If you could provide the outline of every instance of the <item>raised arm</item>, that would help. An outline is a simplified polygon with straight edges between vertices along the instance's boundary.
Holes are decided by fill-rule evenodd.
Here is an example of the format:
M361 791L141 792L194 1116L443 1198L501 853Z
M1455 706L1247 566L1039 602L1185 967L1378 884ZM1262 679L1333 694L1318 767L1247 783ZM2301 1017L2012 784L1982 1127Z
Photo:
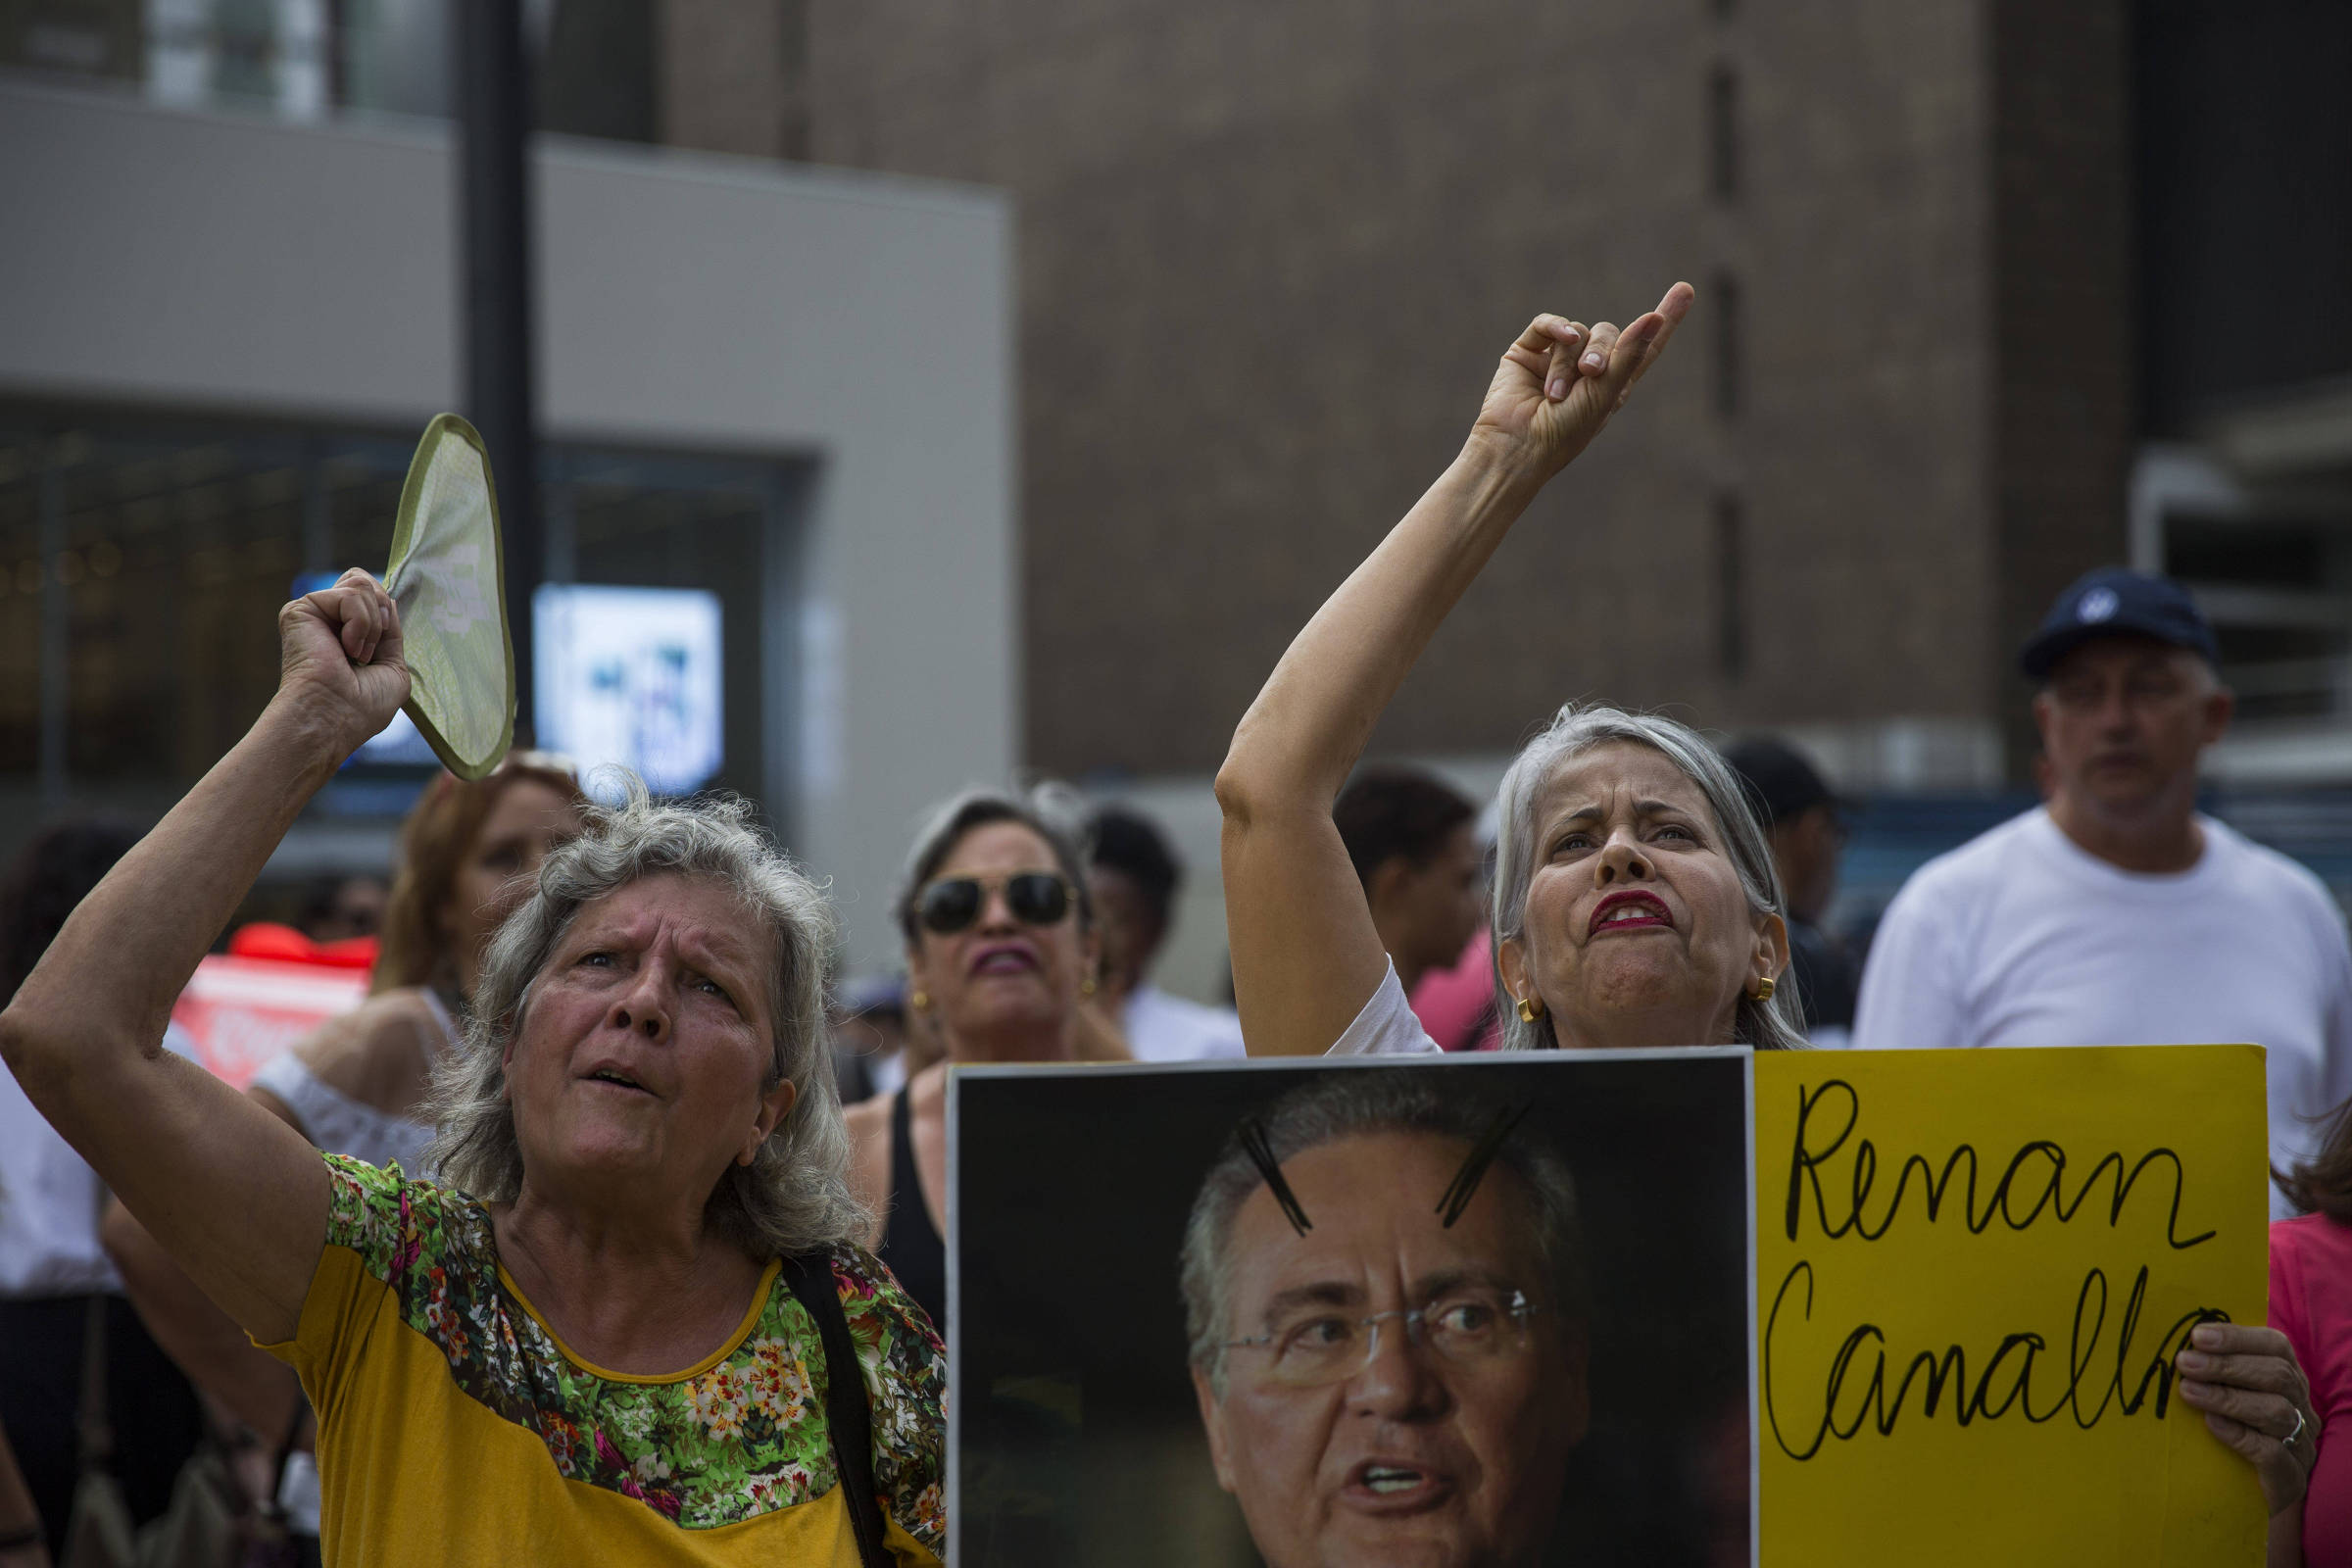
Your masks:
M0 1019L0 1053L31 1102L209 1296L264 1344L291 1338L324 1237L328 1179L316 1152L285 1122L160 1045L174 1000L305 804L358 744L386 724L409 693L393 601L363 572L281 610L281 686L250 732L80 904Z
M276 1358L254 1348L242 1330L197 1285L145 1227L119 1200L109 1204L100 1234L128 1297L150 1336L191 1383L254 1432L274 1445L287 1430L301 1406L301 1394L294 1372Z
M1504 354L1462 453L1299 632L1242 720L1215 785L1223 815L1222 858L1235 990L1247 1046L1252 1054L1315 1054L1330 1047L1380 985L1388 959L1330 812L1384 709L1437 629L1537 492L1592 439L1661 351L1694 296L1678 282L1654 310L1623 330L1540 315Z

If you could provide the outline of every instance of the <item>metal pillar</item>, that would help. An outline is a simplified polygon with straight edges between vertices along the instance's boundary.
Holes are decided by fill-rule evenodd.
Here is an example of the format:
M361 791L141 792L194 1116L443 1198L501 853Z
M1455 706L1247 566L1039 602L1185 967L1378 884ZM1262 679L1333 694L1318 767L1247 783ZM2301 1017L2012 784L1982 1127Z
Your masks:
M529 605L544 567L533 382L532 222L527 149L533 115L521 0L467 0L453 8L453 42L460 126L468 416L484 437L496 480L505 552L508 613L514 649L518 698L515 734L519 743L532 733L533 657Z
M763 498L759 709L762 752L760 775L763 809L772 832L785 844L801 848L810 834L811 803L830 796L835 789L839 748L830 723L838 699L837 622L810 596L809 525L819 476L815 464L778 465L770 469Z

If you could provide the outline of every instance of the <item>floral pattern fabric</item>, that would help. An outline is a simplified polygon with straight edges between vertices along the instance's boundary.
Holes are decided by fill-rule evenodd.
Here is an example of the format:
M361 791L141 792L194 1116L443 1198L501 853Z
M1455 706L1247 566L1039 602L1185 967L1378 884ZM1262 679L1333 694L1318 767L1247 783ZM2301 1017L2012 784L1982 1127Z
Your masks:
M442 1349L457 1388L492 1412L537 1434L561 1476L632 1497L686 1529L722 1527L821 1497L838 1483L825 1415L827 1368L816 1325L774 1269L752 1329L718 1360L690 1377L651 1383L607 1378L571 1362L500 1275L489 1214L467 1195L327 1153L332 1191L326 1242L348 1249L395 1294L403 1321ZM872 1412L875 1491L892 1519L934 1552L944 1552L945 1355L934 1329L876 1258L846 1244L830 1259Z

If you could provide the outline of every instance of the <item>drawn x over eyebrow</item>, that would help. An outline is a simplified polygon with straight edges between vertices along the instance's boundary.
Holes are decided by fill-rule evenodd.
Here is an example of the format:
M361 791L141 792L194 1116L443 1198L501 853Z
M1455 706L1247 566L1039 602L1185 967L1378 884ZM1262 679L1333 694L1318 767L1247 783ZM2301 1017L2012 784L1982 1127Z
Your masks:
M1449 1229L1467 1208L1484 1177L1507 1137L1533 1107L1523 1104L1515 1113L1506 1107L1498 1111L1486 1132L1465 1158L1440 1200L1435 1211L1443 1216L1443 1226Z
M1281 1171L1261 1122L1250 1120L1243 1123L1237 1130L1237 1138L1265 1182L1268 1189L1297 1234L1302 1237L1312 1229L1312 1224Z
M1532 1102L1515 1110L1500 1108L1453 1176L1433 1211L1443 1216L1443 1226L1449 1229L1463 1214L1508 1136L1532 1109ZM1303 1237L1314 1227L1282 1172L1262 1123L1251 1119L1237 1128L1237 1139L1258 1172L1296 1234Z

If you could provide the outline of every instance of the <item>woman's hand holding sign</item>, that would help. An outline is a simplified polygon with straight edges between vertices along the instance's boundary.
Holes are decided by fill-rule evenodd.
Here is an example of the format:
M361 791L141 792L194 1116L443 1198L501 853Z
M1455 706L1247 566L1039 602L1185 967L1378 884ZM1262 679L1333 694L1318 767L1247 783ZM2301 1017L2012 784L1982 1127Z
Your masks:
M2177 1356L2181 1397L2205 1413L2206 1425L2220 1440L2255 1466L2270 1513L2276 1518L2301 1504L2315 1458L2320 1422L2314 1410L2309 1385L2284 1335L2268 1327L2214 1323L2199 1326L2190 1336L2194 1347Z

